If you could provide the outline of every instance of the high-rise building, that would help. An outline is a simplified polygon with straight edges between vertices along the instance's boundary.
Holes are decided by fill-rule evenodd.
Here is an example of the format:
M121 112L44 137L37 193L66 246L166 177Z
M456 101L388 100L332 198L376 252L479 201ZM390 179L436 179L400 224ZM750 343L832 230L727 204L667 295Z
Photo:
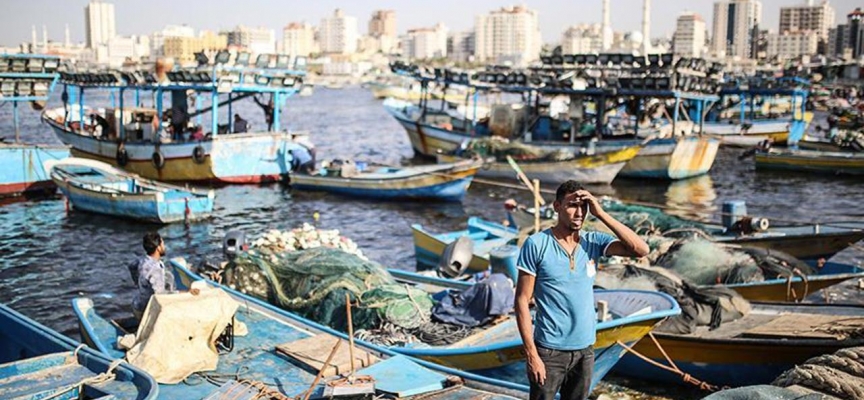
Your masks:
M499 63L511 63L515 65L525 65L539 58L542 45L538 19L538 12L522 6L512 6L495 10L486 15L478 15L475 19L475 54L477 61Z
M447 42L447 55L449 59L458 62L466 62L473 61L475 50L475 36L473 31L469 31L465 32L455 32L448 35Z
M195 33L194 28L184 25L168 25L160 31L153 33L150 37L151 55L156 56L164 55L164 43L166 38L176 37L195 38Z
M94 48L99 45L107 44L110 40L116 36L115 16L114 5L110 3L106 3L99 0L91 0L89 4L85 7L85 19L86 43L88 48Z
M861 8L857 8L848 14L846 24L837 25L836 28L829 29L829 37L826 48L826 52L828 55L854 59L864 56L864 24L864 12Z
M319 44L322 52L326 53L343 54L351 54L356 52L359 38L357 17L346 16L341 9L336 9L331 17L322 19L319 28Z
M802 56L810 56L817 55L820 37L812 32L806 31L804 32L795 32L773 33L768 35L767 40L767 55L770 57L777 57L780 59L787 59L796 58Z
M282 53L291 55L308 57L310 54L317 53L315 38L315 29L311 24L294 22L289 24L283 28Z
M256 28L251 28L240 25L233 30L225 33L227 45L232 46L236 46L247 50L254 54L271 54L276 52L276 42L274 30L262 27Z
M561 42L562 53L567 54L598 53L611 49L604 46L605 40L604 26L597 24L580 24L568 28L563 32Z
M729 0L715 2L713 20L711 50L715 55L728 57L751 58L755 47L755 38L754 32L758 32L762 16L762 5L760 0Z
M781 7L780 11L779 34L787 32L793 33L800 32L812 32L817 34L819 39L823 40L827 40L829 29L834 26L835 14L833 7L829 4L827 0L823 0L819 5L812 5L813 0L808 0L808 3L799 6Z
M698 57L702 56L705 50L706 38L706 23L698 13L686 12L677 17L676 30L673 37L673 51L675 55L682 57Z
M376 10L373 14L369 22L368 29L368 35L372 37L379 37L384 36L395 37L397 36L396 23L396 15L394 10Z
M447 46L448 28L440 23L431 28L420 28L408 30L402 43L403 50L402 55L412 59L424 59L441 58L447 56Z

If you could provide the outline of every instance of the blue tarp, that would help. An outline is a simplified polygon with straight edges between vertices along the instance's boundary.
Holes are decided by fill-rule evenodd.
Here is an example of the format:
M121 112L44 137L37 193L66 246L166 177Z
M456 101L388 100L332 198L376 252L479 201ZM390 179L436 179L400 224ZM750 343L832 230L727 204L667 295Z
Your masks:
M472 327L482 325L497 316L510 314L513 309L515 292L509 279L503 274L496 273L462 292L452 292L435 305L432 311L433 317L442 322L463 326Z

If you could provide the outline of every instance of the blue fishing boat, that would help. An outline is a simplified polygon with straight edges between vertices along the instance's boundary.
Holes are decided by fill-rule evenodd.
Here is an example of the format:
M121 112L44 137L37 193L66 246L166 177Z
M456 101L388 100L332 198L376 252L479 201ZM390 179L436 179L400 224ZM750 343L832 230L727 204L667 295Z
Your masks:
M236 321L245 325L248 334L233 336L233 350L220 354L216 370L193 375L190 379L205 378L198 384L160 384L160 392L165 398L190 399L214 398L236 393L262 394L262 390L273 391L292 398L303 395L310 388L314 389L313 398L319 398L329 389L336 390L345 385L335 376L326 376L320 385L315 375L323 368L330 375L334 367L339 374L346 374L352 357L358 362L355 377L372 377L375 393L392 397L420 396L431 399L452 400L468 398L503 399L525 398L527 387L509 382L499 381L444 367L398 354L388 349L357 341L356 356L349 356L347 343L336 352L329 369L325 369L322 362L340 339L345 340L348 336L213 282L207 282L213 287L220 288L237 303ZM73 308L78 318L83 340L109 357L115 359L123 358L126 354L116 348L118 335L127 333L117 325L99 315L90 299L81 298L73 300ZM178 289L184 292L202 278L185 267L185 261L174 259L168 265L173 271ZM309 357L302 357L294 347L304 345Z
M611 318L598 320L596 328L596 342L594 346L595 362L592 378L592 389L618 361L625 351L621 343L631 347L667 318L681 313L679 306L671 297L663 293L633 290L598 290L593 293L596 304L606 303ZM528 384L521 337L516 326L515 317L510 316L496 324L452 344L444 346L417 346L391 347L397 352L451 367L470 371L497 379ZM473 283L427 276L408 271L389 269L391 273L398 281L434 290L463 290L471 287Z
M157 383L144 372L125 363L114 362L108 358L13 310L7 306L0 304L0 399L51 399L69 400L87 398L103 398L144 400L155 399L159 393Z
M404 167L372 166L359 170L354 174L342 176L337 172L330 172L326 169L322 169L316 174L297 172L290 174L290 187L302 190L326 191L346 195L382 199L431 199L461 201L476 173L483 163L479 160L465 160L449 164Z
M73 156L98 160L153 180L179 182L262 183L286 180L291 168L291 152L300 148L293 135L281 128L280 119L287 99L301 90L306 58L300 57L292 59L285 55L260 54L252 64L248 52L233 53L223 49L205 64L193 69L175 68L171 61L159 59L154 70L61 73L60 82L68 100L62 106L44 110L41 118L64 144L70 145ZM236 102L256 96L268 96L272 112L271 123L250 124L244 120L237 120L233 106ZM85 105L85 93L96 91L109 92L113 100L109 107L101 108ZM153 98L148 105L141 100ZM170 97L170 104L165 104L165 97ZM224 116L223 108L227 108L228 117ZM134 93L134 103L128 100Z
M62 160L50 160L45 162L45 167L54 183L58 186L73 208L85 211L113 216L163 224L182 221L188 222L209 217L213 210L215 196L213 190L205 191L179 187L140 178L136 175L122 171L102 162L74 157Z
M657 332L653 333L663 350L681 371L695 378L714 385L741 386L770 383L783 372L813 357L832 353L843 348L863 345L862 335L864 331L864 307L823 304L753 304L750 313L738 320L722 324L719 328L711 330L702 326L695 332L686 335ZM656 367L633 355L627 353L614 368L614 373L648 380L682 384L681 376ZM636 351L659 363L667 365L664 355L650 340L642 340L635 347Z
M22 143L20 135L19 103L31 102L34 108L41 107L50 95L56 83L58 75L56 71L60 60L55 56L28 54L0 54L0 105L11 101L11 108L14 138L5 138L5 132L0 132L0 197L25 196L54 193L56 188L42 168L42 162L51 159L61 159L69 156L69 148L57 145Z
M520 232L515 229L474 217L468 219L468 229L437 234L429 232L419 225L412 225L416 257L419 268L432 269L437 267L446 246L461 237L469 237L473 243L473 254L468 268L474 271L485 271L491 267L494 271L508 274L515 281L518 274L516 270L516 261L518 250L514 243ZM817 275L795 276L788 279L784 278L767 279L759 282L728 284L722 285L733 289L750 301L798 301L817 291L852 279L864 277L862 269L853 265L830 262L817 269Z

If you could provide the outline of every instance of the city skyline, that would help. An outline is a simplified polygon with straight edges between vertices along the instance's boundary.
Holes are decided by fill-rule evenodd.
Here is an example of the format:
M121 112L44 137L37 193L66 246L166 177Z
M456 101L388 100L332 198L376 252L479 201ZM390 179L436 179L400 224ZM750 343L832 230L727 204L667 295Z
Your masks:
M188 25L197 31L230 29L239 25L270 28L279 32L288 23L304 21L317 26L322 18L332 15L334 8L342 8L346 15L358 18L359 34L366 35L366 25L375 10L390 9L397 11L397 31L400 35L411 29L432 26L439 22L445 24L451 32L472 30L475 16L506 6L521 4L538 11L543 43L559 42L562 34L568 27L579 24L602 22L602 0L567 2L556 0L527 1L517 2L479 0L469 4L447 0L426 4L402 1L374 1L362 0L343 4L330 0L303 4L304 11L298 13L290 8L294 4L272 0L251 1L239 8L223 3L216 4L193 1L179 3L162 0L143 2L118 0L109 2L115 5L118 35L149 35L169 25ZM55 1L45 0L20 1L4 0L7 11L0 16L0 46L14 46L31 40L31 28L35 25L40 34L45 24L50 40L57 42L64 40L64 28L68 24L72 42L85 42L84 10L90 0ZM677 17L684 11L696 12L710 22L714 0L695 0L687 3L686 8L654 1L651 14L651 38L670 37L674 31ZM642 18L642 0L611 0L612 8L611 24L613 29L620 32L640 31ZM772 0L763 3L763 28L778 31L780 7L804 4L805 0ZM845 20L845 15L861 4L859 0L834 0L829 2L834 7L838 21ZM47 9L54 10L50 15L42 14ZM454 8L465 11L453 13ZM286 12L275 12L283 7ZM622 14L621 9L632 10ZM170 14L161 10L171 10Z

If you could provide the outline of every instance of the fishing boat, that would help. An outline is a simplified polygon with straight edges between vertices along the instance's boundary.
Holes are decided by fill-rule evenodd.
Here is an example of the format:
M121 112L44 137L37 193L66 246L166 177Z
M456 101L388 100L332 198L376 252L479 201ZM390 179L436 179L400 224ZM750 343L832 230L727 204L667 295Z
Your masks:
M700 132L704 135L719 139L723 145L738 147L754 147L763 142L768 141L777 144L800 141L813 117L813 113L806 110L809 82L798 78L781 78L774 80L766 80L756 77L748 77L749 81L734 82L720 91L721 101L718 106L725 100L731 101L733 99L738 102L738 119L722 119L716 111L709 112L707 120L702 122ZM755 106L758 98L773 98L780 96L787 98L791 114L782 117L766 118L757 118Z
M746 214L746 206L740 204L738 218L724 218L724 224L683 218L666 214L661 207L639 204L630 204L610 199L604 202L604 210L619 212L636 212L660 216L680 227L698 229L708 234L712 240L722 243L778 250L814 265L820 259L829 259L839 252L864 239L864 223L852 221L831 221L811 224L799 223L780 225L770 224L766 230L743 233L729 228ZM508 211L508 218L512 226L517 227L533 226L534 220L533 210L521 207L516 207ZM542 219L550 219L554 217L554 211L550 208L546 208L541 211Z
M62 73L60 79L69 100L63 106L42 111L42 119L63 143L72 147L72 155L101 161L152 180L183 182L248 183L272 182L286 179L291 166L291 151L300 148L289 132L281 130L280 119L285 100L300 90L305 72L301 70L267 67L275 55L261 54L254 66L247 66L249 53L238 53L236 62L232 65L227 62L232 56L227 50L216 54L214 63L191 70L172 69L171 63L161 59L156 65L156 74L149 70L97 73ZM261 129L250 129L246 121L238 122L232 105L238 101L258 95L268 95L273 105L272 130L263 122L256 125ZM112 101L110 108L85 107L85 91L109 91ZM152 96L155 103L145 107L141 100ZM227 117L220 117L220 110L227 107ZM209 113L209 124L202 122L203 115ZM164 97L170 97L170 106L163 105ZM126 99L134 94L134 102ZM295 68L302 64L297 60Z
M518 276L516 261L519 249L512 245L520 234L518 230L472 216L468 221L468 228L464 230L434 234L416 224L412 225L412 231L418 268L425 269L433 269L437 267L446 246L464 235L473 241L473 255L468 268L474 271L485 271L492 267L493 271L505 273L515 280ZM746 299L753 301L773 301L777 302L798 301L819 290L830 287L851 279L864 277L864 270L853 265L830 262L817 269L818 275L795 276L788 279L778 278L756 282L729 284L723 285L736 291Z
M852 152L830 151L795 149L779 149L773 148L766 151L758 151L754 157L757 170L768 170L799 171L835 175L864 175L864 152Z
M53 399L68 400L88 398L149 400L158 398L159 389L155 381L141 370L124 363L117 363L94 350L78 343L0 303L0 399Z
M448 346L436 346L428 347L419 345L386 347L388 352L393 352L434 363L448 369L469 371L492 380L493 384L510 388L527 390L527 374L525 370L521 340L512 315L495 324ZM592 387L604 376L623 353L619 343L634 343L666 318L681 313L677 303L667 295L656 292L634 291L597 291L594 300L607 302L610 312L608 318L597 323L597 341L595 345L595 365ZM179 281L193 281L203 279L188 269L183 263L172 260L171 264ZM448 290L454 289L459 290L467 288L471 285L450 280L419 277L419 279L434 280L438 286ZM418 276L407 271L395 276L399 281L417 283ZM284 311L279 312L294 320L320 327L312 322ZM382 348L369 342L357 341L367 347ZM221 287L225 290L244 299L253 299ZM337 332L324 328L333 335ZM500 381L512 383L503 386Z
M859 346L864 342L861 335L864 330L864 308L857 306L845 306L825 304L764 304L753 304L750 313L738 320L722 324L718 329L710 330L706 327L700 327L696 332L686 335L657 332L652 333L668 356L681 371L697 379L716 385L741 386L770 383L781 373L814 357L834 352L845 347ZM654 366L628 353L614 368L614 373L654 381L681 383L682 377ZM659 363L667 365L664 355L650 340L644 339L635 346L636 351Z
M325 168L316 173L311 174L298 171L290 175L290 187L302 190L326 191L346 195L382 199L433 199L459 201L463 198L474 176L483 164L482 160L461 160L454 163L422 166L396 167L369 165L362 163L356 163L364 167L354 174L344 177L337 171L330 172Z
M226 287L208 281L208 284L223 291L239 305L233 318L246 326L247 335L233 335L233 349L229 352L220 354L216 370L197 374L204 379L200 384L160 384L160 393L167 398L197 399L214 398L240 392L258 395L263 387L293 398L301 396L310 388L315 388L315 398L320 398L325 388L339 389L340 381L333 376L333 369L346 376L349 370L352 376L371 377L376 394L402 398L415 396L444 400L469 398L502 399L525 398L527 386L492 379L441 366L395 353L390 350L360 341L349 352L348 345L342 346L335 352L331 350L339 340L348 339L346 335L308 320ZM78 320L83 340L110 358L121 359L126 355L116 347L118 336L127 333L118 325L98 314L93 301L84 297L73 300L73 308ZM167 266L173 270L178 290L188 291L194 282L204 280L188 269L182 259L173 259ZM329 368L323 368L328 353L335 354ZM324 379L319 386L315 375L321 370L325 369ZM349 369L353 357L357 363L356 370ZM215 380L209 377L224 377Z
M628 161L632 160L640 151L643 145L636 145L617 150L613 150L603 153L588 155L576 155L571 159L558 161L554 160L519 160L519 166L529 179L537 179L548 182L562 182L573 179L585 184L607 184L612 182ZM482 169L477 172L478 176L502 179L515 179L516 175L509 162L496 160L494 161L486 161ZM438 162L449 163L456 162L460 158L454 155L438 154Z
M45 169L74 209L118 217L164 224L183 221L189 222L209 217L213 210L215 194L213 190L206 191L179 187L144 179L101 162L93 160L72 157L62 160L49 160L45 162Z
M30 102L35 110L47 101L58 79L57 69L60 61L59 57L33 54L0 54L0 103L11 103L11 118L13 122L13 137L10 142L0 133L0 197L31 196L55 193L56 187L41 167L43 161L50 159L61 159L69 156L69 149L64 146L45 144L31 144L21 142L19 104Z
M667 295L657 292L630 290L594 291L594 302L607 304L611 314L611 319L598 320L596 328L596 342L594 346L595 364L592 376L592 388L603 378L625 351L620 343L630 345L638 341L666 318L680 314L680 309L675 301ZM391 347L397 352L458 369L466 370L494 378L528 384L521 341L514 316L510 317L452 344L444 346L419 346ZM389 271L398 281L414 285L420 285L437 290L463 290L469 288L473 283L427 276L408 271L390 269Z

